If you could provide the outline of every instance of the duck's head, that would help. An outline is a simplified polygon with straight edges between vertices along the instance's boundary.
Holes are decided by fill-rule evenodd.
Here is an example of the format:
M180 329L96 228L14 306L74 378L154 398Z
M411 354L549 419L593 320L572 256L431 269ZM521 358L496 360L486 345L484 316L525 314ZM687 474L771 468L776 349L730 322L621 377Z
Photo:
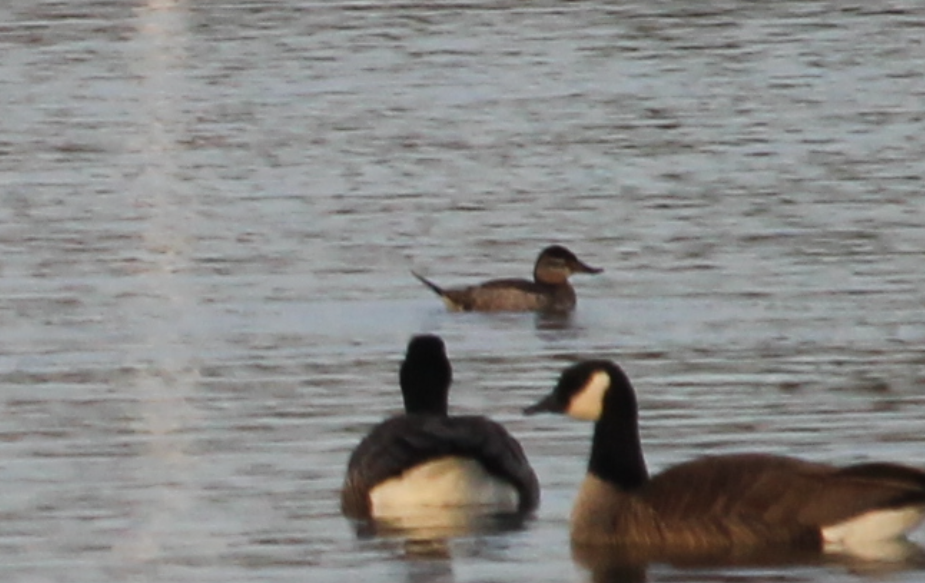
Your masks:
M452 370L450 362L446 354L445 345L442 339L435 335L417 335L409 341L405 358L400 368L399 377L406 413L436 414L447 415L448 392L452 381Z
M564 283L573 273L585 273L596 274L602 272L602 268L591 267L578 259L576 255L562 245L553 245L544 249L537 258L534 269L534 280L542 283L557 284Z
M524 413L528 415L544 412L564 414L577 419L596 421L600 419L606 406L624 409L631 414L635 415L635 398L633 390L626 375L618 365L608 360L588 360L567 367L561 374L557 384L552 392L535 404L525 409Z

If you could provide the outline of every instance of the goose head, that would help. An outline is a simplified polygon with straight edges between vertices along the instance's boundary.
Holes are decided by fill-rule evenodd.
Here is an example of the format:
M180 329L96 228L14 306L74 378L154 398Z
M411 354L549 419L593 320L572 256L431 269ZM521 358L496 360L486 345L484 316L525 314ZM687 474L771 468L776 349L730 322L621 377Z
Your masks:
M587 360L567 367L561 374L556 386L551 393L533 405L525 409L524 413L528 415L544 412L558 413L582 420L599 421L606 411L622 410L623 415L636 416L636 405L633 390L626 375L620 367L611 361L605 360Z
M452 368L446 353L445 345L442 339L435 335L417 335L409 341L405 358L400 368L399 377L406 413L413 414L427 414L446 415L448 406L448 393L452 380Z

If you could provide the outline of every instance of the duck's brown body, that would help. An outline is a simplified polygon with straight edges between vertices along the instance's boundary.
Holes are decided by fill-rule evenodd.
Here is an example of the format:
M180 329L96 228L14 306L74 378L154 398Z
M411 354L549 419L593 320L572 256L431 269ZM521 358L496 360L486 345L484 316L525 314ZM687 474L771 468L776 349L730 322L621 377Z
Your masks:
M445 289L416 273L412 272L414 276L440 296L451 311L480 311L487 312L510 311L549 311L562 312L574 309L576 302L576 293L567 278L574 273L600 273L600 269L591 267L583 263L571 252L562 246L554 245L542 250L536 261L533 281L515 278L495 279L476 285Z
M568 311L574 309L576 302L576 296L573 287L566 281L560 284L550 284L533 282L521 279L499 279L468 287L449 289L439 289L438 293L450 311L478 311L487 312L510 311ZM436 288L432 283L414 274L429 287Z

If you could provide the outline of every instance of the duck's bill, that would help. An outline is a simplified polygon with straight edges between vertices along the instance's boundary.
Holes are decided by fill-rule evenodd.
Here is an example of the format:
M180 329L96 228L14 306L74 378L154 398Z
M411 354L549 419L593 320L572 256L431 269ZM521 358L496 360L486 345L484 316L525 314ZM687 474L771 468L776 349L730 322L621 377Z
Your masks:
M547 412L554 413L561 413L563 409L556 399L555 394L551 393L533 405L527 407L522 411L526 415L530 415Z
M574 266L574 271L583 273L596 274L603 272L603 268L598 268L590 266L579 260L577 260Z

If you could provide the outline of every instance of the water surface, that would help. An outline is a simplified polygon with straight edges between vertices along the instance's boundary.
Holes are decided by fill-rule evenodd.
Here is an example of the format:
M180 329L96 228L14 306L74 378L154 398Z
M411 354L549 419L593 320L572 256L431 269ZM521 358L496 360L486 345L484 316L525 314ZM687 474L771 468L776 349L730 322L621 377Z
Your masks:
M916 1L879 4L798 0L782 2L185 2L181 0L58 2L11 1L0 8L0 179L0 326L0 460L4 477L0 569L5 581L580 581L646 577L651 581L835 581L869 577L919 582L921 567L834 561L707 566L655 564L642 569L590 572L569 550L566 519L585 464L590 426L553 417L523 418L519 411L548 390L562 367L580 357L609 357L621 361L639 390L644 446L653 471L702 453L760 450L840 463L884 459L925 466L922 445L925 321L923 48L925 9ZM484 531L427 546L393 537L358 538L336 506L348 453L372 424L398 409L397 370L408 337L421 331L443 335L455 367L454 411L489 412L522 440L544 487L542 507L521 530ZM570 319L552 321L531 315L451 314L408 273L411 267L446 285L529 273L538 250L555 240L606 272L575 279L580 305Z

